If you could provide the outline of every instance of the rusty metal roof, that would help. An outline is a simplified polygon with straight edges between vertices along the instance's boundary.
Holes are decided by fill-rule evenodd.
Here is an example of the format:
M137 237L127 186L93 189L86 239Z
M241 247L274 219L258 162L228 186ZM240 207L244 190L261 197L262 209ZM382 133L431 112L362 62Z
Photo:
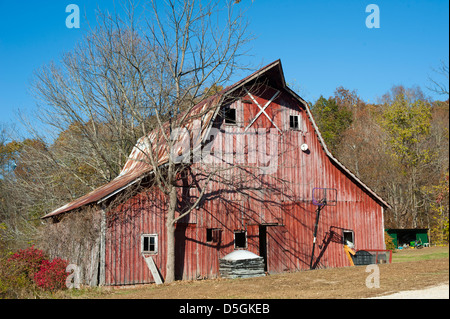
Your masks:
M133 148L128 158L119 175L110 182L71 202L53 211L41 218L50 217L79 208L79 207L102 200L118 190L123 189L130 185L139 179L145 174L150 173L153 169L149 155L153 153L155 157L154 161L158 167L168 162L170 154L163 134L160 133L164 127L150 132L147 136L141 137ZM204 113L200 121L188 121L184 126L188 132L199 132L198 144L202 141L207 132L209 125L218 105L217 100L221 95L217 94L212 98L204 101L194 107L191 112L194 114L200 114ZM179 149L174 150L175 154L181 154L183 144L182 141L176 141L175 145L179 145ZM192 137L185 135L180 135L180 139ZM202 124L197 128L193 127L198 123Z

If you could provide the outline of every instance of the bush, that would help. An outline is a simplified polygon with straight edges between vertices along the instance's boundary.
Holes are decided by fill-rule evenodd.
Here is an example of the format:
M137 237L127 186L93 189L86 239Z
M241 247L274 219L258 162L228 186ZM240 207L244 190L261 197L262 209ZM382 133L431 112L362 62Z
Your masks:
M8 257L4 253L0 257L0 298L30 298L37 297L40 292L47 291L54 292L54 291L66 288L65 281L68 275L65 270L69 262L58 258L56 258L50 261L44 252L32 246L26 249L20 250Z
M386 248L387 250L391 250L395 251L396 248L392 238L385 230L385 242Z
M24 269L26 268L21 265L19 266L18 264L11 262L5 254L0 254L0 299L7 298L32 298L36 296L36 292L37 288L33 280Z
M46 256L43 251L35 248L32 246L28 248L20 250L13 254L8 260L9 263L14 265L15 267L19 269L27 275L32 279L34 275L39 269L42 263L46 258Z
M66 272L66 267L68 266L68 262L62 259L56 258L51 261L43 260L42 264L39 271L34 275L34 280L37 286L45 290L53 291L57 290L66 289L66 279L68 275Z

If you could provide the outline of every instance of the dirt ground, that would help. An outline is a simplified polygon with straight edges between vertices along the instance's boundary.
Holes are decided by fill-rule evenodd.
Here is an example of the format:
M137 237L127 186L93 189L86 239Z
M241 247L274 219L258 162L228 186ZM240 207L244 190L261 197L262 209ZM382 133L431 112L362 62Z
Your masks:
M169 284L103 289L93 294L82 295L82 298L171 299L314 299L352 299L367 298L395 293L400 291L421 289L449 282L449 268L448 247L432 247L419 250L412 249L395 253L392 264L379 264L379 288L370 288L366 287L366 281L371 272L366 272L366 266L360 266L330 269L321 269L271 275L263 277L240 279L220 279L196 281L181 281Z

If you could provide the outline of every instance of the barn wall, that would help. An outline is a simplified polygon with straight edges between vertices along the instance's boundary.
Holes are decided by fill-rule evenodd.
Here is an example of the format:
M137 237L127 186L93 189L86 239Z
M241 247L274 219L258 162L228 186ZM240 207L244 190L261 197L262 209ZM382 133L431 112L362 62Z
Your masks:
M164 215L165 205L160 193L155 191L148 191L150 192L141 193L131 198L123 204L117 207L112 211L108 212L106 216L106 229L105 270L105 284L136 284L154 282L153 278L145 262L144 256L141 253L141 234L158 234L160 243L165 242L165 226ZM165 269L165 259L164 250L160 248L161 253L152 256L158 269Z
M287 93L283 92L266 110L275 125L284 132L278 136L276 170L271 174L262 174L258 168L236 168L220 173L218 178L209 183L204 202L176 227L176 279L214 278L218 275L219 259L234 250L234 230L247 230L247 249L259 255L260 250L260 225L267 225L267 266L269 272L309 269L316 206L312 205L312 188L317 187L337 188L338 202L336 206L327 206L322 211L317 236L318 242L315 255L319 258L318 267L337 267L350 265L344 253L341 237L343 229L354 230L356 249L384 249L383 218L382 208L372 197L331 161L325 153L306 113ZM140 251L140 235L157 233L159 242L159 252L153 258L163 278L165 277L165 205L163 197L159 191L151 190L135 196L108 214L106 242L106 284L132 284L154 282ZM256 105L237 101L231 107L236 107L238 123L234 126L218 126L222 132L241 132L260 110ZM228 152L228 159L236 158L237 152L243 149L246 157L250 148L258 143L248 143L236 146L237 138L229 139L219 134L214 141L212 152L217 148ZM274 94L275 90L270 87L253 94L260 105L264 105ZM217 228L221 230L220 242L206 242L206 228ZM289 114L301 115L301 131L289 131ZM251 128L276 128L262 113ZM199 193L198 189L192 188L186 193L194 199ZM309 144L309 152L302 152L299 146L304 143ZM196 170L205 168L197 164L193 166L194 175ZM233 187L229 187L223 182L233 180Z
M92 286L98 285L99 274L100 246L100 225L101 213L95 209L87 207L83 213L77 212L63 216L61 220L57 222L50 219L47 226L41 231L39 243L40 248L47 252L51 258L59 257L78 267L79 283Z

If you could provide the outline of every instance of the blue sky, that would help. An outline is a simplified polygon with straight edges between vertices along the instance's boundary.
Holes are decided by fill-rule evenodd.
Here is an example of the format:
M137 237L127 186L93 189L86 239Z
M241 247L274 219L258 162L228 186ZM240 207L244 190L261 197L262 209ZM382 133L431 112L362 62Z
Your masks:
M374 102L394 85L401 84L407 87L418 85L434 99L440 98L426 90L429 75L433 75L432 68L438 67L441 59L448 64L449 54L449 1L377 0L362 1L358 0L336 1L306 0L298 1L242 0L241 4L249 7L247 13L250 23L250 31L257 37L251 46L251 61L256 67L281 59L287 81L295 86L306 100L314 102L320 95L331 96L336 88L341 85L351 90L356 89L362 100ZM38 1L22 0L0 0L0 124L9 124L17 122L16 114L19 109L26 114L31 114L35 106L35 102L29 93L29 84L34 70L53 60L57 61L63 52L70 51L89 29L88 21L94 23L96 8L112 9L114 2L110 0L42 0ZM79 29L68 29L65 24L66 16L65 7L71 3L79 5L82 16ZM380 12L380 28L367 28L365 22L369 13L365 12L366 6L372 3L378 5Z

